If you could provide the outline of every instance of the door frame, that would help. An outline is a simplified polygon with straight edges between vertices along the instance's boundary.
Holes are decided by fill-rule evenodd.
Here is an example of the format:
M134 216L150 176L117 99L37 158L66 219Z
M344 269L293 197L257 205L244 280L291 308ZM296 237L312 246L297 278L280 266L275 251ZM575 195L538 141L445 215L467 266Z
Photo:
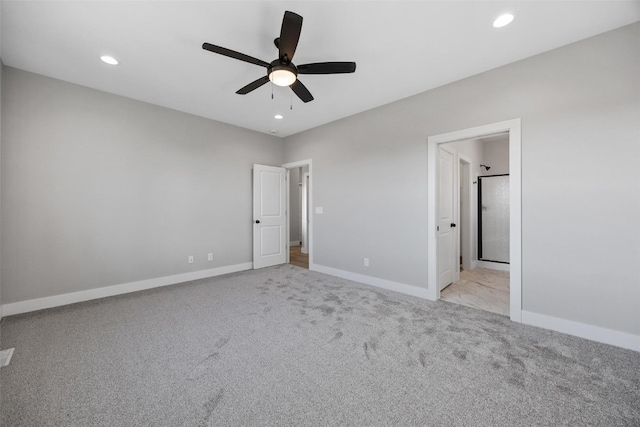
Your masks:
M509 136L510 208L510 317L512 321L522 322L522 221L521 188L522 183L521 172L521 118L515 119L429 136L427 140L428 170L427 196L428 200L427 222L428 230L428 257L427 298L434 301L440 298L438 286L437 261L437 222L438 208L437 204L438 172L438 148L440 144L462 140L479 138L501 133L508 132Z
M308 198L309 190L309 172L304 172L302 175L302 182L301 203L302 207L301 218L301 235L302 239L301 246L301 252L308 255L309 251L308 248L309 244L308 240L309 232L308 234L309 220L309 196Z
M456 200L458 204L457 210L458 214L458 225L459 240L457 256L457 261L462 255L463 263L463 267L468 270L473 269L475 264L472 257L473 252L472 247L474 243L471 212L473 212L473 201L472 192L473 174L471 169L472 159L463 154L458 153L458 175L460 180L456 189L458 192ZM465 205L468 209L467 215L463 215L460 202L464 198ZM460 266L458 261L457 267L459 281ZM459 192L462 186L464 186L464 191ZM466 170L466 178L462 172Z
M314 270L313 253L313 217L312 213L313 199L313 184L312 159L307 159L299 161L282 164L282 167L287 170L286 202L287 210L287 221L286 225L287 229L287 256L286 263L290 263L290 219L289 212L291 212L290 199L290 169L308 166L309 181L307 191L308 189L308 240L309 270Z

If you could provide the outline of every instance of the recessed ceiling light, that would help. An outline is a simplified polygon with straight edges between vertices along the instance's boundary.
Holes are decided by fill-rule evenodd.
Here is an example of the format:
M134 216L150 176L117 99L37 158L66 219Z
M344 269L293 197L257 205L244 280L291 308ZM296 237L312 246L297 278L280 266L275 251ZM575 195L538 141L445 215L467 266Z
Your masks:
M282 119L283 119L283 115L279 114L276 114L274 117L274 118L279 120Z
M514 19L514 15L507 13L500 16L494 21L493 26L493 27L497 28L501 28L506 26L511 23Z
M100 58L103 62L108 64L111 65L117 65L118 63L118 61L114 58L110 56L104 55L105 56L101 56Z

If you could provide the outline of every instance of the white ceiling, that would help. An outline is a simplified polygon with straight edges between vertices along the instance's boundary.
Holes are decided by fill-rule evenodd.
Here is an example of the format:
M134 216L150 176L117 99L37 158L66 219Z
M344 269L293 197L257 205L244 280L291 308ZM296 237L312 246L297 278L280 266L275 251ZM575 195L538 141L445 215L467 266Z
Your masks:
M1 19L1 58L6 65L266 133L273 129L283 137L403 98L640 20L640 1L374 1L96 1L21 1L2 1ZM204 51L201 47L203 42L219 45L270 62L278 56L272 40L278 36L284 10L290 10L304 16L302 33L293 62L297 64L327 61L356 61L356 74L300 76L316 99L304 105L288 88L274 87L271 100L272 85L268 84L245 96L235 94L236 90L265 74L264 68ZM491 22L505 11L515 14L514 23L502 29L494 29ZM121 61L117 67L105 65L98 58L106 53ZM284 120L273 119L275 113L283 113Z

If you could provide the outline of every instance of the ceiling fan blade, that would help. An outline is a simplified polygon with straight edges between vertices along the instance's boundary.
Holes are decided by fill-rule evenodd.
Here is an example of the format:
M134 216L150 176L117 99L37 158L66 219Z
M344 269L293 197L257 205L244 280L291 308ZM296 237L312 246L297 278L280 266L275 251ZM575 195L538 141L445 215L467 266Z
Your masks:
M268 82L269 82L269 80L268 76L264 76L250 83L237 91L236 90L236 94L239 94L244 95L260 87Z
M298 80L297 80L291 85L290 86L291 88L294 92L302 101L306 103L311 101L314 99L313 97L306 87Z
M351 73L355 72L356 66L356 62L324 62L322 63L312 63L308 64L298 65L297 68L299 74L328 74Z
M279 59L287 62L291 62L298 43L301 31L303 18L297 14L289 11L285 11L282 23L280 35L278 43L279 53Z
M222 55L243 61L257 65L265 67L269 67L269 63L253 57L222 47L210 44L205 42L202 46L203 49Z

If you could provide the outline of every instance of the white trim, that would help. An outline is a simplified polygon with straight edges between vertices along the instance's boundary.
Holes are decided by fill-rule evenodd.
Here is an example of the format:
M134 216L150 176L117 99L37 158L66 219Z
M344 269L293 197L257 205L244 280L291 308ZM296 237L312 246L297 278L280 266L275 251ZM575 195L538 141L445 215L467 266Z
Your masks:
M309 191L310 177L309 172L303 172L302 177L301 207L301 253L309 255L308 243L309 237L309 196L308 198Z
M521 311L522 313L522 202L521 187L522 183L521 170L521 119L516 119L511 121L509 129L509 163L510 185L510 302L510 319L517 322L522 322Z
M86 301L144 290L165 286L242 271L253 269L253 264L249 262L245 263L174 275L110 286L47 297L6 304L2 305L2 309L5 316L19 314Z
M477 267L482 268L503 271L510 271L510 264L507 264L487 261L479 260L477 262Z
M337 269L321 265L315 264L312 270L333 276L385 289L425 299L428 299L427 289L416 286L391 281L384 279L373 277L351 272Z
M290 247L297 246L301 246L300 243L300 241L290 241L289 244Z
M520 118L427 137L428 153L428 191L427 195L428 209L427 216L428 238L428 257L427 261L428 269L428 299L433 300L439 299L439 292L437 284L437 235L436 231L437 213L437 165L438 145L444 143L487 136L509 131L510 201L510 316L512 321L520 322L522 309L522 279L521 218L521 121Z
M288 243L285 249L286 255L285 263L288 264L290 263L290 250L291 244L290 237L291 239L290 232L291 213L290 200L290 169L285 169L285 202L286 232L286 240Z
M463 163L468 167L468 179L463 184L468 192L465 203L468 207L468 220L463 224L462 211L460 207L460 201L463 195L459 193L457 198L458 206L457 212L458 214L458 222L459 226L457 231L461 236L463 228L466 232L466 238L462 245L467 249L463 251L459 244L463 237L458 238L458 260L462 254L467 253L467 257L462 256L463 264L466 264L466 268L470 269L474 268L474 261L472 255L473 252L472 247L475 243L472 217L477 210L473 203L473 169L472 171L473 162L471 158L463 154L458 152L458 177L464 168ZM458 276L460 272L460 266L457 262ZM460 183L458 183L457 191L459 191Z
M312 161L312 159L308 159L304 160L286 163L281 165L281 167L288 169L307 166L307 165L311 165Z
M604 328L541 314L526 311L522 311L522 323L571 335L602 343L608 344L640 352L640 336L624 332L612 330Z
M307 159L305 160L297 161L283 164L281 167L286 168L287 170L298 167L308 166L309 181L308 190L309 215L308 222L308 248L309 269L313 270L314 265L313 246L313 231L314 215L310 215L313 211L313 171L312 159ZM290 209L289 200L287 200L288 209ZM289 222L287 222L287 228L289 228Z

